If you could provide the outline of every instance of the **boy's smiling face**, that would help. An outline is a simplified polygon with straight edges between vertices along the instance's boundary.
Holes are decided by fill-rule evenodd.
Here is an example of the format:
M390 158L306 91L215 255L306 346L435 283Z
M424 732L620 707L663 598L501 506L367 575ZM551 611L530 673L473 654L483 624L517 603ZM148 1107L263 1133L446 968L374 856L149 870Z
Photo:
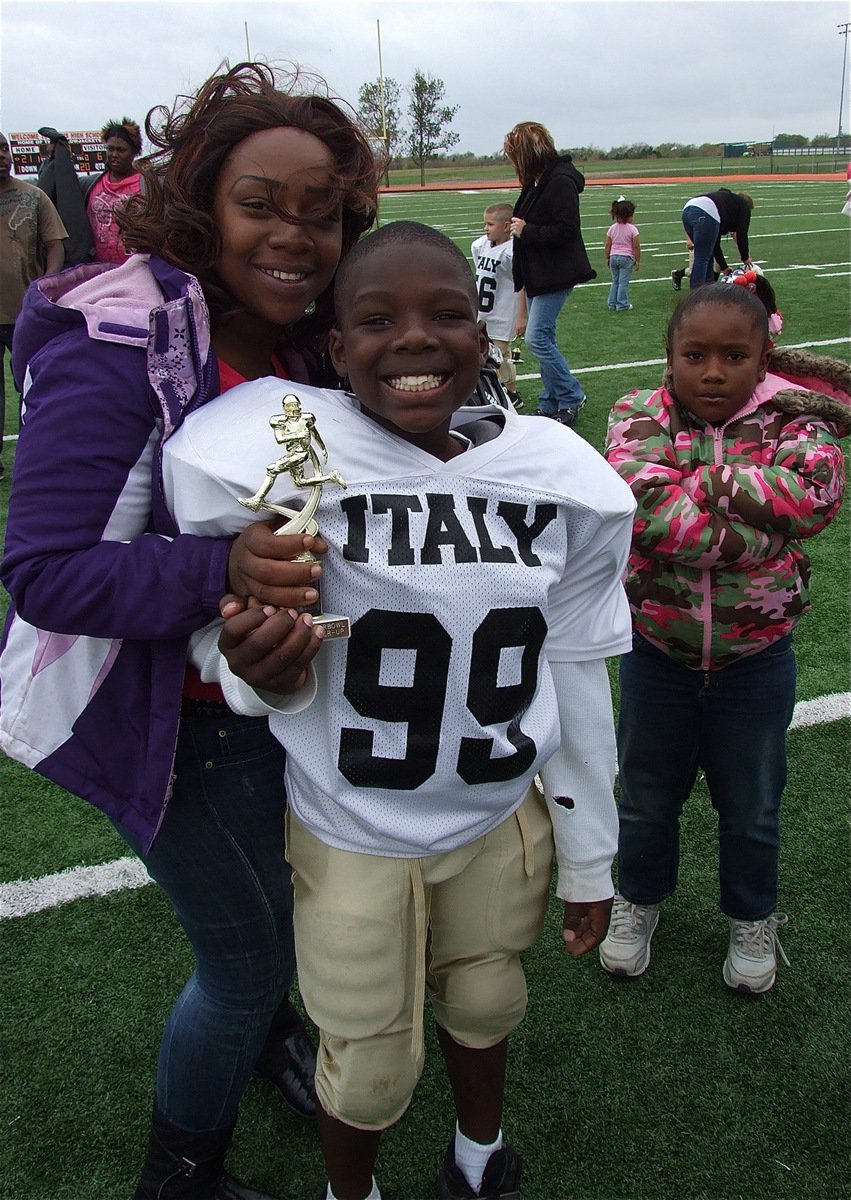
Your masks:
M339 375L347 376L364 412L393 433L443 459L451 456L455 444L447 435L452 414L472 397L487 350L487 336L477 325L477 301L473 277L463 264L437 246L416 242L396 242L375 249L353 268L338 315L338 327L330 332L330 356Z

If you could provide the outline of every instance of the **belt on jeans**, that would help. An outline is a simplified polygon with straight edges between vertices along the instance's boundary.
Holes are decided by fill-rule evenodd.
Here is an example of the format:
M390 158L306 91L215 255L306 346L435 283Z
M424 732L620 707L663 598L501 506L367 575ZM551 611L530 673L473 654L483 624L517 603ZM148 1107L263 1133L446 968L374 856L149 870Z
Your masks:
M233 715L233 711L224 700L200 699L184 696L181 703L181 715L188 717L199 717L218 718Z

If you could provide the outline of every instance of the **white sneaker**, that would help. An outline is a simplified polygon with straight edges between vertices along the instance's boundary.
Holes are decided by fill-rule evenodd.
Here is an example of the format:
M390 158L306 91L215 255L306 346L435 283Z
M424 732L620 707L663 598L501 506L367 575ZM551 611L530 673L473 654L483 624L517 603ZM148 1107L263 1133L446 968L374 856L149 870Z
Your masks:
M600 961L605 970L614 975L632 977L640 975L647 969L650 959L650 943L659 920L659 905L643 905L631 904L619 894L615 896L608 934L599 947Z
M787 924L788 916L776 913L767 918L752 922L730 919L730 939L728 952L723 967L724 982L734 990L752 993L762 993L771 989L775 981L777 960L776 955L777 950L788 967L789 961L780 942L777 932L778 927Z

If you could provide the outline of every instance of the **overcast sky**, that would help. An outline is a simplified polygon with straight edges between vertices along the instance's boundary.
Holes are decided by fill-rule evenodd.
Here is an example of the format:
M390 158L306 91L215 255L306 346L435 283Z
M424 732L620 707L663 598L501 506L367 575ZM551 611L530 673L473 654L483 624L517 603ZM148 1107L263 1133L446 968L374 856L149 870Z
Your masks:
M148 109L196 87L225 57L235 62L246 57L246 24L253 57L294 61L324 77L332 93L356 105L359 85L378 77L377 21L380 25L383 73L405 86L417 68L445 81L447 103L460 106L452 126L460 136L458 151L498 153L505 132L521 119L547 124L560 148L638 143L768 140L778 132L837 133L845 42L837 27L850 18L847 4L830 0L733 0L626 0L552 0L544 3L489 0L436 3L417 0L273 0L245 3L234 0L90 2L86 0L1 0L0 129L24 133L47 123L63 130L98 129L107 119L129 116L142 123Z

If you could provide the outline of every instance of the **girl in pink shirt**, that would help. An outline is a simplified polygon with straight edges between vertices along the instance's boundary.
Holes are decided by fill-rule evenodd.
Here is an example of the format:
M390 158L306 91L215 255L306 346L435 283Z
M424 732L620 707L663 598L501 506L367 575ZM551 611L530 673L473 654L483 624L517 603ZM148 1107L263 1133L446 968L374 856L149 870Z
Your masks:
M608 308L613 311L625 311L633 308L628 299L628 288L633 271L640 267L640 244L639 229L631 222L636 206L630 201L620 198L612 204L611 213L613 223L607 231L605 245L605 257L612 274L612 283L607 302Z

